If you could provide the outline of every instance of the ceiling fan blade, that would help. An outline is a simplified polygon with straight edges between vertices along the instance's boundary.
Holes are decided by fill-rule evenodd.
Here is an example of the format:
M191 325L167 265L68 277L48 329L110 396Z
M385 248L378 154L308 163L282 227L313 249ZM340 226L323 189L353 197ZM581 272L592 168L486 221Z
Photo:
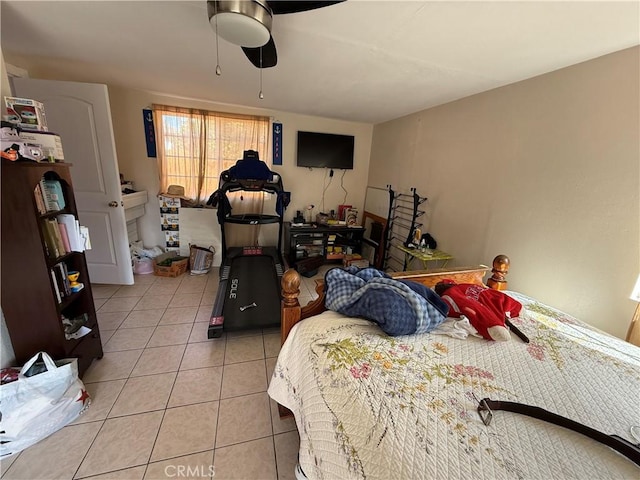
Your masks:
M275 44L272 36L271 35L269 41L261 47L252 48L248 47L241 47L245 54L252 64L258 68L269 68L275 66L277 63L277 53ZM261 56L261 49L262 51L262 59Z
M274 14L284 14L301 12L320 8L340 3L346 0L313 1L277 0L268 0L267 2L273 13Z

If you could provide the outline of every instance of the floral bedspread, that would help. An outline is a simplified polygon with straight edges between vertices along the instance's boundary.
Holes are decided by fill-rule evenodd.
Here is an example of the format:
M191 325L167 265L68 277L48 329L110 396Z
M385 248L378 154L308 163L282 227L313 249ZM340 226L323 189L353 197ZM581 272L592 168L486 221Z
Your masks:
M294 412L300 437L300 466L308 478L377 478L381 479L456 478L490 479L511 478L640 478L640 468L605 446L579 434L545 422L509 412L494 412L492 424L484 426L476 411L479 399L507 400L538 406L610 434L615 434L632 441L629 428L640 423L640 349L591 328L567 315L520 294L508 292L525 306L520 317L512 321L532 340L526 344L513 335L510 342L492 342L477 338L460 339L431 334L389 337L371 322L328 311L297 324L283 346L268 391L271 397Z

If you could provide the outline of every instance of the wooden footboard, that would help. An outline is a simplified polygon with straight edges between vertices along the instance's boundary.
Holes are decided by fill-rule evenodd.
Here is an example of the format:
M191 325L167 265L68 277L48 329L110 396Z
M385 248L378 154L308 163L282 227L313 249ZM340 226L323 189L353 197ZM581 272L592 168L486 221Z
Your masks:
M318 314L324 311L324 286L322 280L316 280L316 291L319 297L305 306L300 306L298 299L301 280L299 273L292 269L288 269L283 275L281 284L282 288L281 319L281 340L283 344L291 329L298 321ZM450 279L458 283L484 284L483 279L490 268L483 265L476 267L465 267L424 271L395 272L389 275L393 278L415 281L431 288L444 279ZM508 257L504 255L498 255L493 262L492 275L487 282L487 287L502 291L507 288L506 276L508 272L510 264Z

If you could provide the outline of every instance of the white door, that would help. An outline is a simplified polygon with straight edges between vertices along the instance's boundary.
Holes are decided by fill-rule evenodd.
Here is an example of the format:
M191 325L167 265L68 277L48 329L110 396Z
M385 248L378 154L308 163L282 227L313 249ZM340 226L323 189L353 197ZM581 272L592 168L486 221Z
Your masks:
M61 137L66 162L72 163L71 173L80 223L89 228L92 247L86 254L91 283L118 284L133 284L133 277L119 175L108 93L106 85L21 78L14 78L13 82L16 95L41 101L44 105L48 129Z

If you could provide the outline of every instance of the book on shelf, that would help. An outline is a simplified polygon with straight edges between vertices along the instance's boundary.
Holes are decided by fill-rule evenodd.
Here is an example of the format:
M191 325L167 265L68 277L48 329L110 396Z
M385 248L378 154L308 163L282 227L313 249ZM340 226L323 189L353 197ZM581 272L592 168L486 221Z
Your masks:
M59 294L60 298L59 304L65 297L67 297L70 293L66 286L67 282L65 280L64 271L61 264L56 264L51 270L54 281L54 287Z
M57 300L58 304L60 304L62 300L62 297L58 283L58 281L55 273L53 269L50 270L53 285Z
M83 249L85 250L89 250L92 248L89 234L89 230L88 227L82 226L80 226L80 236L83 242Z
M53 234L54 240L60 255L65 255L69 251L65 249L58 223L55 219L47 219L47 221L51 226L51 230Z
M62 214L57 216L57 220L59 224L64 224L67 234L71 251L78 252L83 252L85 248L84 247L84 242L81 237L80 232L80 228L79 224L74 215L70 214Z
M65 249L68 253L72 251L70 244L67 230L66 225L63 223L59 223L58 221L58 226L62 240L63 245Z
M52 223L46 220L42 223L43 235L45 242L45 246L47 251L50 258L54 259L60 257L62 254L55 239L55 235L53 231Z
M66 205L61 185L58 180L49 180L43 179L40 183L47 211L56 211L63 210Z
M40 185L41 184L37 184L34 190L34 195L38 212L41 214L45 214L47 211L44 201L44 199Z

